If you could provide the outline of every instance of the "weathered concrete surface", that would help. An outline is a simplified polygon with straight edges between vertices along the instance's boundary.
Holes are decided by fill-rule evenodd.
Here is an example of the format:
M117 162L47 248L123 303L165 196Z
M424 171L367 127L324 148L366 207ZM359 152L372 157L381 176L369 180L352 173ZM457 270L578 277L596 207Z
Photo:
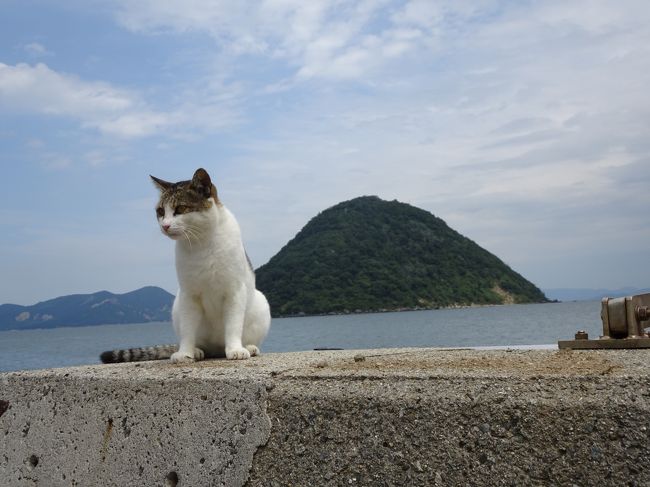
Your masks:
M402 349L264 355L245 362L214 360L183 367L165 362L72 368L0 375L0 400L9 404L0 418L0 485L219 485L281 486L334 485L604 485L650 485L650 398L648 362L650 351L494 351Z
M4 375L0 383L0 399L10 404L0 421L0 485L85 486L133 486L176 485L185 486L218 485L228 486L244 484L257 446L266 442L270 429L266 408L264 385L248 377L226 377L218 373L191 374L184 369L159 364L160 368L125 366L86 367Z

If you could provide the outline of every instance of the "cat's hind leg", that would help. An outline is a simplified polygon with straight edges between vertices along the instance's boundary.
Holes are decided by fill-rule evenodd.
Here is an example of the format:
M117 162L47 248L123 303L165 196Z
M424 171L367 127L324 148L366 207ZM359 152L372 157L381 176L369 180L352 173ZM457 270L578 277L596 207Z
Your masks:
M260 355L260 351L258 347L254 345L250 344L252 345L245 345L245 347L249 352L251 357Z
M265 297L260 291L256 290L252 301L247 309L245 326L243 336L243 342L245 347L249 352L251 356L260 355L260 346L267 334L269 330L271 318L269 305Z
M226 358L230 360L244 360L250 358L251 355L248 349L243 346L243 339L244 323L246 307L246 286L242 286L224 300L224 308L223 312L224 326L225 350Z
M172 309L172 317L174 328L179 339L179 350L170 356L171 363L181 363L192 362L204 359L205 355L204 351L196 346L198 330L204 318L204 313L199 299L194 298L179 290Z
M204 360L204 352L200 349L195 347L194 352L186 353L188 352L175 352L170 358L171 363L191 363L197 361Z
M195 346L193 352L188 353L179 351L171 355L170 360L173 363L185 363L199 361L205 359L205 354L203 350Z

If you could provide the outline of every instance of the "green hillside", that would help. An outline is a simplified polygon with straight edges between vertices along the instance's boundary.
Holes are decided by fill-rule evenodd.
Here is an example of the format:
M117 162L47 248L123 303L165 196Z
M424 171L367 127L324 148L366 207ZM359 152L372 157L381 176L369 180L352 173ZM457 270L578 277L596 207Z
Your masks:
M116 294L106 291L102 291L90 294L81 294L62 296L29 306L6 304L0 305L0 331L16 329L20 330L42 328L54 328L64 326L90 326L108 324L142 323L160 321L170 321L174 296L159 287L149 286L137 290L123 294Z
M372 195L343 202L322 212L314 218L283 248L266 264L257 270L257 287L268 297L274 316L414 308L432 308L458 305L545 302L546 298L538 288L511 269L495 256L452 229L442 220L424 210L396 201L384 201Z

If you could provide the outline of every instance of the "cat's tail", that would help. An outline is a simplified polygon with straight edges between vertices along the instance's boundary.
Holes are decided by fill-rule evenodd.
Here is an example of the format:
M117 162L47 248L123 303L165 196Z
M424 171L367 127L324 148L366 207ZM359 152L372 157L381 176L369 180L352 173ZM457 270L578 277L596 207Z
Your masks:
M178 345L161 345L120 350L112 350L103 352L100 356L101 362L106 363L132 362L139 361L158 360L170 358L172 354L178 350Z

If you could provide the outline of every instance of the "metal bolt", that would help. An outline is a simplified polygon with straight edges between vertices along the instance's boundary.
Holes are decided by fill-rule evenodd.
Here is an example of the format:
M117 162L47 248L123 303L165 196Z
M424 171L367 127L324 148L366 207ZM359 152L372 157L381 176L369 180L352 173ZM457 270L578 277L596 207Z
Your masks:
M575 333L575 339L578 340L587 340L588 338L588 334L587 332L583 330L580 330Z
M637 306L635 309L635 314L638 321L645 321L649 319L650 319L650 307L648 306Z

